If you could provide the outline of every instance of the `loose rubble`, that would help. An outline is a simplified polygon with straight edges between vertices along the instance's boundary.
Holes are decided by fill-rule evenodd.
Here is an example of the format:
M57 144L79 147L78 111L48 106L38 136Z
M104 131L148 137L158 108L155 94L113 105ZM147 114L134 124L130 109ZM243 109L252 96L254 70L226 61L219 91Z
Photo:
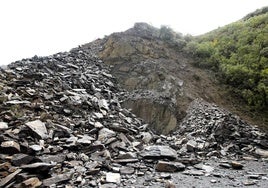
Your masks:
M178 126L178 130L170 135L157 135L148 129L148 125L129 110L121 106L121 98L127 94L117 83L115 78L111 75L108 66L95 56L94 50L90 53L78 48L69 52L61 53L46 57L34 57L30 59L24 59L11 64L5 69L0 69L0 162L0 187L117 187L134 186L143 177L142 186L153 186L160 185L168 187L175 187L175 181L170 180L175 172L190 177L209 177L212 184L217 184L221 174L217 174L215 168L224 168L243 171L247 167L242 160L250 159L259 160L266 160L268 149L267 135L228 112L214 105L199 99L193 101L187 112L186 116ZM267 178L267 172L259 174L248 174L248 181L244 181L242 185L254 185L263 179ZM217 167L206 164L206 160L217 159Z

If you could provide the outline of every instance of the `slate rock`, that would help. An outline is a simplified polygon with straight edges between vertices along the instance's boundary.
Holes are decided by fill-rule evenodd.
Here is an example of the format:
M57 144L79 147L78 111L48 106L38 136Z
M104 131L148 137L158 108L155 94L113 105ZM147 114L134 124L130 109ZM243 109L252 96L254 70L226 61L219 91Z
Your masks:
M135 173L135 169L132 167L124 166L120 168L120 174L126 175L127 174L134 174Z
M36 172L37 171L41 173L42 172L48 172L51 168L55 166L55 164L45 163L41 162L37 162L35 163L23 165L19 168L23 168L22 169Z
M113 183L120 184L121 180L121 175L118 173L107 172L106 175L106 182L111 183Z
M48 135L47 129L45 125L42 121L38 120L34 120L36 121L33 121L25 123L25 125L29 127L31 131L32 131L36 134L35 135L39 136L37 137L41 139L46 139Z
M3 130L8 129L8 124L5 122L0 122L0 130Z
M98 136L98 140L103 141L107 140L109 138L116 136L116 133L113 131L107 128L103 128L99 131Z
M13 141L6 141L1 143L1 147L2 153L12 154L17 153L19 153L21 151L20 146L17 142Z
M149 146L145 147L145 149L141 152L141 156L146 159L154 159L154 160L167 158L168 159L176 159L177 157L177 152L173 149L168 146L154 145L153 146Z
M175 162L159 161L158 162L156 165L155 169L160 172L172 172L183 171L185 169L185 165L181 164L183 163Z
M34 177L30 178L26 180L21 183L22 185L22 187L27 187L34 188L38 187L42 185L42 183L37 177Z
M20 153L21 154L15 154L12 156L11 163L16 166L19 166L23 164L29 164L34 158L34 157L29 155Z
M62 174L54 174L53 177L49 178L43 180L43 186L47 186L48 187L53 185L54 184L62 183L66 181L70 180L72 173L66 173Z
M186 144L186 147L188 152L192 152L196 150L195 149L197 148L197 142L193 140L189 140Z
M17 169L17 170L7 176L0 180L0 187L5 187L5 185L6 185L15 178L15 176L21 172L23 170L21 169Z

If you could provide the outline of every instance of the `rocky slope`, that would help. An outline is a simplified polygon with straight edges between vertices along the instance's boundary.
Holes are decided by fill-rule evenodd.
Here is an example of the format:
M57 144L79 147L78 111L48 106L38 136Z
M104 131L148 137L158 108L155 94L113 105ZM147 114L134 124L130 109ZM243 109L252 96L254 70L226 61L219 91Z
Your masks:
M0 179L0 187L164 187L185 186L183 187L232 186L250 185L267 187L267 171L268 143L267 135L229 112L204 100L214 101L218 96L210 92L213 88L207 87L198 77L209 80L204 73L192 70L183 54L177 54L174 48L179 49L181 41L174 42L164 41L160 31L143 24L139 24L123 34L115 34L102 40L98 40L68 52L60 53L46 57L35 57L10 64L6 69L0 69ZM134 43L142 48L147 45L150 52L144 54L132 47ZM169 135L157 134L155 132L167 133L176 129ZM128 77L134 81L127 81ZM118 53L123 53L117 58Z
M157 29L145 23L137 23L134 27L124 32L113 34L98 42L102 49L98 54L111 69L111 73L115 76L123 88L130 92L131 97L126 100L123 104L124 107L131 108L133 112L150 124L150 127L158 133L166 134L174 130L185 115L189 104L198 97L203 98L211 102L220 102L222 97L219 90L223 90L218 87L207 73L191 66L190 59L181 51L187 41L180 35L175 33L171 30L165 29ZM91 44L86 44L81 47L86 50L91 50Z

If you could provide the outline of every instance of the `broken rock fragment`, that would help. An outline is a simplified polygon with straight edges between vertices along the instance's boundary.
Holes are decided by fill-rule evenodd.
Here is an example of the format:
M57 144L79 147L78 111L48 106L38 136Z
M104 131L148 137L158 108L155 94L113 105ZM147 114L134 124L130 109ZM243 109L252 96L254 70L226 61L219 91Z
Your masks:
M65 181L68 181L71 177L72 173L67 173L65 174L53 175L53 177L46 179L43 181L43 185L46 186L50 186L54 184L61 183Z
M30 178L22 182L22 187L27 187L34 188L38 187L42 185L42 183L37 177L34 177Z
M5 122L0 122L0 130L3 130L8 129L8 124Z
M40 138L42 139L46 139L48 135L46 134L48 134L47 129L45 125L42 121L38 120L34 120L36 121L27 122L26 124L27 128L28 126L32 132Z
M181 164L183 163L175 162L159 161L158 162L155 168L157 171L164 172L172 172L183 171L185 169L185 165Z
M2 153L12 154L17 153L21 152L20 151L20 146L17 142L13 141L6 141L1 143L1 147Z
M110 172L106 173L106 182L111 183L113 183L120 184L121 180L121 177L119 173L115 173Z
M21 154L22 153L18 154L15 154L12 156L11 163L16 166L19 166L23 164L29 164L34 158L35 157L25 154Z
M172 159L176 159L177 157L177 152L173 149L168 146L154 145L152 146L148 146L142 151L141 156L142 156L147 159L165 159L163 158Z

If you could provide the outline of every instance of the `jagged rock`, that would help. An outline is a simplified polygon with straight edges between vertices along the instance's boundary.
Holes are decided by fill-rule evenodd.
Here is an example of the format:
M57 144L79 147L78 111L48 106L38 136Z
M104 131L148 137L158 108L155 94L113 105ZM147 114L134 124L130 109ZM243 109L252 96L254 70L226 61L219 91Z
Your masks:
M83 137L77 140L77 143L84 144L89 144L93 141L95 140L95 139L87 135L83 135Z
M17 169L17 170L5 177L6 178L1 179L0 183L0 187L4 187L6 185L11 181L14 179L12 178L16 178L14 177L22 171L22 169Z
M171 159L176 159L177 157L177 152L173 149L168 146L152 145L154 146L147 146L140 155L147 159L154 159L154 160L158 159L162 159L166 158Z
M32 131L40 138L42 139L46 139L48 135L47 135L48 133L45 125L42 121L38 120L34 120L36 121L33 121L25 123L30 129Z
M37 162L35 163L23 165L20 167L23 169L29 170L31 171L32 170L40 172L47 172L54 166L56 165L54 164L39 162Z
M119 173L113 173L110 172L106 173L106 182L111 183L113 183L120 184L121 180L121 177Z
M162 161L158 161L158 163L157 163L155 168L157 171L164 172L172 172L183 171L185 169L185 165L181 164L183 163L175 162L170 162Z
M13 141L4 141L6 142L2 142L1 145L1 149L3 153L12 154L21 152L20 151L20 146L17 142Z
M31 178L30 178L26 180L21 183L23 187L29 187L33 188L38 187L42 185L42 183L37 177L33 177Z
M98 140L103 141L115 136L116 134L114 131L110 130L107 128L103 128L99 131Z
M70 173L66 173L64 174L54 175L53 177L45 179L44 181L43 179L43 185L46 186L50 186L54 184L60 183L66 181L68 181L70 179L72 174Z
M12 156L11 163L16 166L21 166L23 164L28 164L35 158L32 156L30 156L26 154L21 154L21 153L19 154L15 154Z
M197 143L193 140L189 140L186 145L187 151L192 152L197 148Z

